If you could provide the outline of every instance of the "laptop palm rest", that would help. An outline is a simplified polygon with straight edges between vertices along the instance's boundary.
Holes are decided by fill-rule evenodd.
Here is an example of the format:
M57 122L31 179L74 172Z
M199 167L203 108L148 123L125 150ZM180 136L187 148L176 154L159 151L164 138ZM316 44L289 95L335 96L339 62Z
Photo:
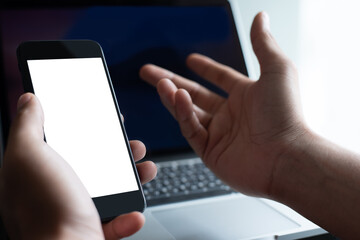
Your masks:
M260 200L246 197L234 198L221 201L208 202L204 204L199 203L186 207L152 211L153 216L174 238L178 240L197 239L205 239L209 240L216 239L238 239L247 238L274 233L299 227L299 225L286 217Z

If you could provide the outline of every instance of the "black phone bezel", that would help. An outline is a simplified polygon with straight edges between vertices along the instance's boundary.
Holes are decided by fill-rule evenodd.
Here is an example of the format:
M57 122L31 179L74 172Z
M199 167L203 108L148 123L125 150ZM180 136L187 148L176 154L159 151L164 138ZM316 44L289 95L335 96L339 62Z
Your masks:
M107 67L104 55L100 46L98 43L90 40L65 40L61 41L35 41L25 42L20 45L17 50L17 54L19 67L22 76L24 91L35 93L32 83L27 61L28 60L51 59L78 58L84 58L101 57L107 76L109 86L111 90L113 100L117 110L117 112L124 137L126 139L127 147L131 160L134 173L136 177L138 188L139 190L135 191L111 195L93 198L96 207L100 215L102 222L107 222L119 215L130 212L135 211L143 212L146 206L146 203L141 184L132 155L128 139L121 117L120 111Z

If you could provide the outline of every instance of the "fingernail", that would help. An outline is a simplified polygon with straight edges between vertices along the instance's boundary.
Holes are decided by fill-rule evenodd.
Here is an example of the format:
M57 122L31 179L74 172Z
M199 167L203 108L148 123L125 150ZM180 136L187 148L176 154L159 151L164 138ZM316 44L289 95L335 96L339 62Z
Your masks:
M265 30L270 31L270 19L269 15L265 12L262 12L263 24Z
M17 106L17 110L19 110L25 106L32 98L32 95L27 93L22 95L21 95L18 101Z

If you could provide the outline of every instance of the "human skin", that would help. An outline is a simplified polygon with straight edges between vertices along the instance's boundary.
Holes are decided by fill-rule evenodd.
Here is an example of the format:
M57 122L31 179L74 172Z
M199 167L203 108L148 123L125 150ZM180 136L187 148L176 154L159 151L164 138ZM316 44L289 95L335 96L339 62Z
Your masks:
M255 17L251 32L252 45L260 65L261 75L257 82L240 73L205 56L198 54L191 54L187 59L188 67L200 76L219 87L228 94L227 99L190 80L155 65L147 64L141 68L140 75L144 80L156 87L162 102L178 122L182 133L194 150L217 176L236 190L249 195L268 198L284 203L332 233L344 239L360 237L360 228L357 226L360 220L360 156L330 142L313 132L306 124L302 113L298 83L298 74L295 66L282 52L270 32L270 27L268 15L262 12Z
M63 158L44 141L43 125L44 121L44 115L39 101L33 94L27 93L19 98L17 114L10 131L2 169L0 171L0 207L2 220L11 239L119 239L133 234L143 226L144 218L141 213L135 212L119 216L107 224L101 224L99 215L92 200L87 191L75 173ZM136 165L142 182L148 182L156 176L156 168L153 162L144 162ZM139 141L131 141L130 144L135 161L142 159L146 151L145 146Z

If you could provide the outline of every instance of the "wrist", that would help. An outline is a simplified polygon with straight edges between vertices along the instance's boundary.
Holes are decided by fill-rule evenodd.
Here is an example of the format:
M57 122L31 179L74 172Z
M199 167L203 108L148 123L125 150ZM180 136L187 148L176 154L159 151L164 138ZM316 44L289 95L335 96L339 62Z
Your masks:
M310 131L306 131L301 137L288 146L288 150L281 155L274 175L270 198L287 205L307 218L329 231L338 236L351 239L356 235L360 235L360 231L357 225L360 220L360 207L358 203L360 198L360 175L358 174L360 169L360 156L332 143ZM333 221L333 219L341 219L341 222Z
M284 149L278 157L276 167L274 168L272 181L269 190L269 198L288 205L293 193L300 194L301 190L305 189L309 189L310 185L315 188L314 184L320 182L319 176L317 170L315 170L313 164L317 164L311 161L315 159L317 145L321 142L321 138L314 133L309 128L304 128L301 134L297 136L295 140L284 142L282 145L282 149Z

